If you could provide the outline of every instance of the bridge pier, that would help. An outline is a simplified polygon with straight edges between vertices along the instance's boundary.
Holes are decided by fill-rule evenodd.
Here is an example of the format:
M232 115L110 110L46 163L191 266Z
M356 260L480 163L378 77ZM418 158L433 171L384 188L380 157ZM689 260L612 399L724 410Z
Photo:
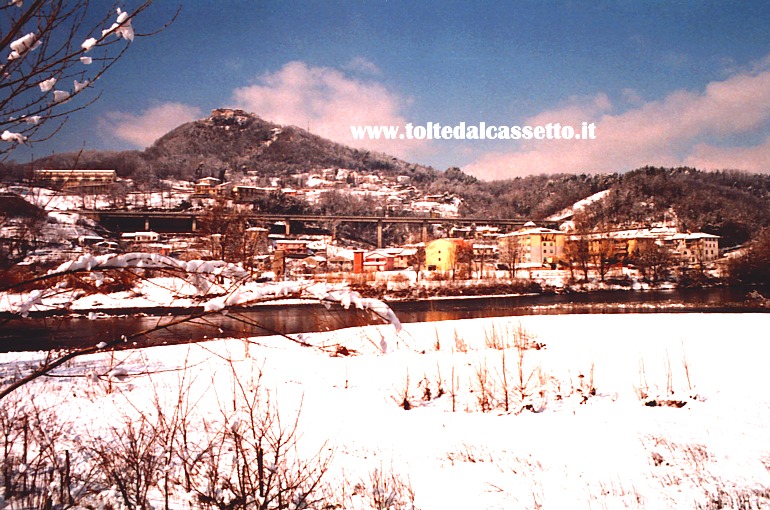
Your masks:
M144 219L144 229L145 231L149 231L150 229L150 220L149 216L145 216Z
M380 219L377 222L377 248L383 248L383 223Z
M285 228L285 235L287 236L291 235L291 229L290 225L291 223L289 218L285 218L284 220Z
M428 225L427 221L423 221L421 227L422 225L422 243L423 243L427 244L428 240Z

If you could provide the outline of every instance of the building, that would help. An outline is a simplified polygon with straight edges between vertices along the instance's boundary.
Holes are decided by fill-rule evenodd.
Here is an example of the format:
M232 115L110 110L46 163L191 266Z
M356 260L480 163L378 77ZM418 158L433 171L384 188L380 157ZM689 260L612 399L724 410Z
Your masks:
M94 235L82 235L78 237L78 246L91 246L106 240L102 236Z
M137 232L123 233L121 236L121 240L128 242L141 243L153 243L159 241L160 237L158 233L150 231L145 231L141 232Z
M496 258L498 250L498 246L496 245L473 243L473 250L474 258L479 259L489 259Z
M719 253L718 242L719 236L703 233L677 233L665 239L664 243L679 259L682 263L692 265L697 265L714 261L719 257Z
M232 188L233 195L236 201L243 202L249 202L268 195L272 192L278 192L280 188L274 187L261 187L253 186L237 185Z
M309 253L308 246L309 240L280 239L274 240L275 246L275 251L282 251L286 257L292 257L307 256Z
M409 268L413 260L417 253L417 249L412 247L392 247L388 248L383 248L374 251L380 253L387 257L391 257L393 259L392 270L406 269Z
M213 177L205 177L200 179L195 183L194 188L194 196L205 197L215 196L217 187L223 182L221 180Z
M363 263L363 269L368 272L373 271L391 271L395 269L395 259L394 255L382 250L375 250L370 252L365 253Z
M408 269L414 261L417 254L417 248L411 247L407 247L405 248L395 248L389 249L394 257L394 269Z
M711 262L719 258L718 236L704 233L681 233L672 228L643 228L620 231L598 232L587 234L572 234L567 236L567 243L577 243L583 241L588 255L593 259L601 258L612 263L623 263L641 253L648 252L652 247L659 246L665 249L684 265L694 265ZM577 252L577 247L572 253Z
M457 264L461 255L460 251L464 249L472 249L463 239L457 238L442 238L429 242L425 248L425 264L427 269L433 271L448 271L456 269Z
M115 170L65 170L52 169L48 170L33 170L33 182L38 186L63 191L69 193L81 193L90 194L105 193L109 191L117 178Z
M496 239L500 237L499 228L487 225L479 225L481 226L471 225L473 226L456 227L452 227L449 232L450 237L461 237L467 239Z
M353 272L353 260L352 256L348 257L341 255L334 255L336 256L329 257L327 261L327 268L333 271L340 271Z
M562 231L541 227L536 227L531 222L524 229L500 236L498 240L498 251L501 262L518 266L524 266L535 267L556 264L563 260L566 234Z

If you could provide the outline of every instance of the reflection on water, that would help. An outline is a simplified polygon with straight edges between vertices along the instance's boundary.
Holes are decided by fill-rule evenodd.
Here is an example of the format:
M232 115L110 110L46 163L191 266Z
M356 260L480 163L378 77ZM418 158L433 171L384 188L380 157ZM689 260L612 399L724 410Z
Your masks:
M283 306L265 306L255 309L210 316L176 324L183 316L129 316L100 318L95 320L79 317L52 317L35 319L13 320L0 327L0 351L13 351L80 347L127 337L126 346L192 342L219 337L242 337L333 330L378 322L362 311L306 304ZM669 311L745 311L723 307L737 303L743 303L750 288L715 288L636 292L625 291L467 299L429 300L405 303L392 303L391 307L402 322L428 322L457 319L518 315L579 313L635 313ZM147 335L141 333L154 329ZM770 295L762 289L763 295Z

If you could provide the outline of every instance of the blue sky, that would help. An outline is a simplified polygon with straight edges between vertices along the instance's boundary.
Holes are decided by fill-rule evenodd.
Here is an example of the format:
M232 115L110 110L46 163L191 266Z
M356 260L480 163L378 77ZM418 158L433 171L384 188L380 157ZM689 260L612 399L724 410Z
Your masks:
M583 120L597 124L597 140L379 141L364 146L441 169L457 165L482 178L504 178L543 172L622 172L645 164L668 165L688 164L702 168L734 168L770 172L770 1L724 2L605 2L549 1L485 2L424 1L258 2L239 0L185 1L176 22L157 36L136 39L127 55L96 87L103 97L93 106L72 116L65 130L52 141L32 148L37 157L57 150L142 148L178 124L206 116L214 107L241 107L275 122L294 124L349 145L361 145L350 136L349 124L476 123L519 125L552 122L577 125ZM178 4L170 0L160 0L134 21L135 30L154 29L172 16Z

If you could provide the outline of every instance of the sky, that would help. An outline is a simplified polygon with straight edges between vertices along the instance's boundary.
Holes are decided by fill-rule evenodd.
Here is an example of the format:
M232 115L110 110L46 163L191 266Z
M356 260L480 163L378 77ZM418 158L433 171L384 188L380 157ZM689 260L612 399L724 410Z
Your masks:
M504 179L538 173L611 173L652 165L770 172L770 1L544 1L488 2L422 1L259 2L240 0L158 1L132 21L137 33L155 30L171 18L181 2L181 13L167 29L151 37L137 37L123 58L93 88L101 97L93 106L72 115L65 128L51 140L24 150L35 156L82 149L142 149L181 123L207 117L215 107L238 107L280 124L293 124L344 144L385 153L440 169L456 166L483 179ZM534 126L555 123L580 127L584 121L596 125L594 140L353 140L350 125L424 126L430 121L442 125ZM113 3L94 0L91 9L111 9ZM127 0L122 7L129 12L138 2Z

